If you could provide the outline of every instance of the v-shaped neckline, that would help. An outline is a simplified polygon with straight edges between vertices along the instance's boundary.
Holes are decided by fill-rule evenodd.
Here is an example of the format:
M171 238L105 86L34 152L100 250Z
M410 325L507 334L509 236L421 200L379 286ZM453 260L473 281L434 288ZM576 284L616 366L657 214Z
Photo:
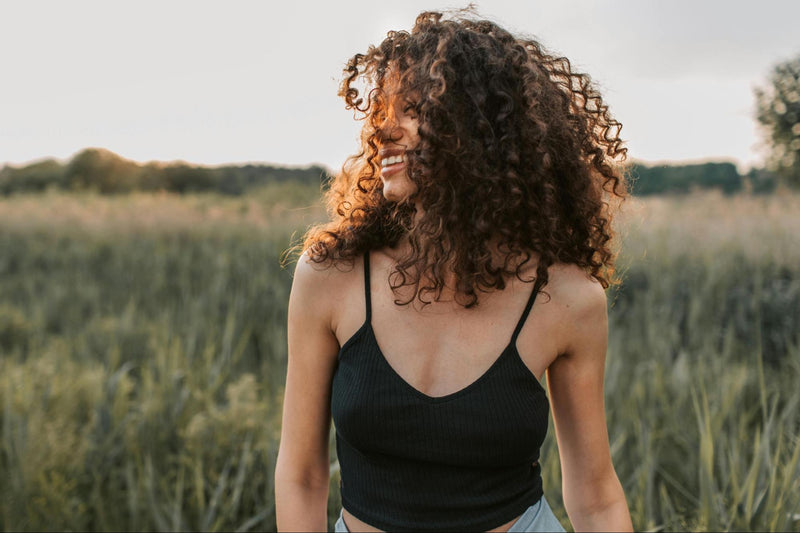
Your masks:
M401 385L405 389L412 394L429 403L438 403L452 400L469 393L487 379L502 363L506 358L509 351L517 351L513 341L508 344L495 359L491 365L481 374L467 385L453 392L440 396L432 396L423 392L413 385L396 370L388 360L380 346L371 323L367 321L362 327L367 332L380 360ZM525 365L525 369L529 372L532 379L541 387L538 379Z
M541 280L537 279L529 298L509 342L492 363L481 375L464 387L451 393L441 396L431 396L421 391L408 382L389 362L379 344L372 326L372 309L370 283L369 252L365 252L364 257L364 280L366 315L364 323L340 348L338 358L345 352L347 348L361 336L368 333L378 358L382 363L406 391L428 403L438 403L453 400L474 390L490 376L508 357L509 352L513 352L518 363L535 383L540 392L545 392L538 378L522 360L516 346L517 338L534 303L540 287Z

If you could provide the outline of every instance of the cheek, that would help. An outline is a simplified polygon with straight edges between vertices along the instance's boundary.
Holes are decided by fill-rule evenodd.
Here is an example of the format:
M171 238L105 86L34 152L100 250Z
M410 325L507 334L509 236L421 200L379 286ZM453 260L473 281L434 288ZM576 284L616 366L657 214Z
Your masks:
M419 122L417 119L413 119L409 117L403 117L400 122L399 125L403 133L403 144L406 144L410 148L415 147L419 141Z
M415 120L410 130L410 138L413 145L416 146L419 142L419 122Z

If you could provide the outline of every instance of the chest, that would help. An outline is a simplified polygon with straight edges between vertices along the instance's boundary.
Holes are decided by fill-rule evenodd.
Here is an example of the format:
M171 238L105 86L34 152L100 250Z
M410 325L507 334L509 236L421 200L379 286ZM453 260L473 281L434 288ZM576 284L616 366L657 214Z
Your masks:
M431 397L442 397L462 389L475 381L489 369L508 346L512 333L504 317L490 314L443 316L432 314L420 316L406 310L382 309L373 316L371 327L374 340L381 357L400 377L414 388Z
M350 445L368 457L377 458L387 456L412 458L416 461L491 467L525 463L534 460L546 434L549 405L543 389L512 348L503 350L483 374L464 387L441 396L431 396L419 390L396 372L381 355L371 328L367 325L342 348L332 384L331 410L338 435Z
M411 306L399 306L394 303L395 294L373 284L372 311L369 326L380 356L391 369L412 388L429 397L442 397L461 390L477 380L491 368L505 350L512 348L516 350L530 373L540 380L549 364L558 356L557 338L548 332L549 317L540 304L534 305L515 342L512 338L529 297L530 285L523 287L514 294L508 293L484 299L478 308L464 309L452 304L436 302L421 309ZM364 323L364 313L349 313L340 324L340 346L344 345ZM349 307L363 306L356 297Z

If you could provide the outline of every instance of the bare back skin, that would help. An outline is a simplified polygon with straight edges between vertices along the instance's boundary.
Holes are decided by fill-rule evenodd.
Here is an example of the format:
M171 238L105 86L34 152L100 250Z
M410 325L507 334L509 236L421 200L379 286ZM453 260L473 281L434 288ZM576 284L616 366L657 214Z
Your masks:
M430 397L445 396L465 388L482 376L492 365L508 344L533 288L533 283L520 281L515 276L508 280L505 290L479 294L479 303L475 308L467 309L453 301L453 290L445 291L440 300L423 307L418 301L402 307L393 303L398 296L389 288L388 277L395 262L396 251L386 248L370 252L372 316L371 321L375 336L385 358L394 371L413 388ZM556 265L550 268L550 281L543 294L538 297L517 340L517 348L523 361L536 378L541 381L545 372L564 350L564 335L569 333L570 312L574 299L582 299L581 292L602 290L599 284L575 266ZM331 267L325 299L331 307L331 330L341 348L365 323L365 312L363 258L354 261L353 267ZM381 531L343 509L344 521L349 531ZM521 273L522 279L531 280L535 273L535 264L532 260ZM519 517L490 531L507 531ZM405 300L410 293L405 287L398 295Z

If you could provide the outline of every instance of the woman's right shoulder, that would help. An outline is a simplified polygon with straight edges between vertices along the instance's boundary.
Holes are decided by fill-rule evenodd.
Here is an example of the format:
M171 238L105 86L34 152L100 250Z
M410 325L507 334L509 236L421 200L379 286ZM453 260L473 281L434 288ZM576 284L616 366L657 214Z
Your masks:
M306 249L296 263L292 287L292 299L297 304L305 308L313 309L316 314L322 314L335 321L335 311L340 308L343 303L347 302L355 287L363 285L362 277L363 273L363 256L360 255L351 260L335 260L315 261Z
M295 267L294 280L293 284L298 284L319 290L324 289L328 292L333 291L341 285L349 283L353 278L358 276L363 269L363 256L348 260L344 259L337 260L329 259L318 261L313 258L307 249L299 258Z

